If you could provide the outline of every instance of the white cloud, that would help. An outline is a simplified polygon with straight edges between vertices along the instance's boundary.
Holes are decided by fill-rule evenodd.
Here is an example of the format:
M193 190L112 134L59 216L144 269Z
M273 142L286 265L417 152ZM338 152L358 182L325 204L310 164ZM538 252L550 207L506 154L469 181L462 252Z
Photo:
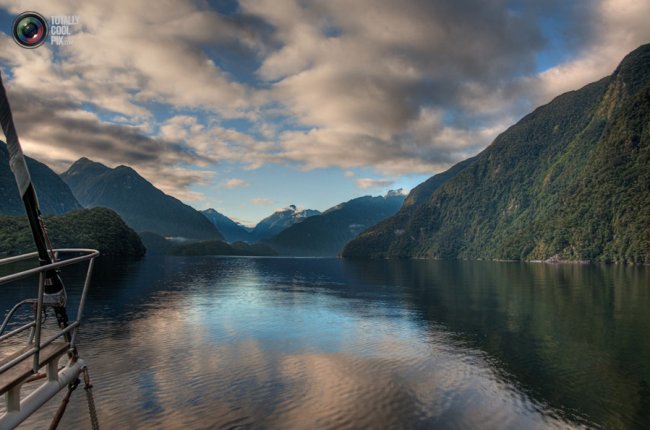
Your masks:
M156 8L146 1L114 0L109 3L81 2L74 0L54 0L46 2L1 2L15 14L31 7L46 16L71 13L80 16L80 29L72 38L72 44L61 49L59 61L50 64L49 77L32 71L21 78L33 82L44 79L52 80L60 88L67 83L74 84L78 97L109 110L128 115L147 115L146 110L137 105L142 102L155 101L182 107L202 108L228 116L241 116L243 111L251 108L253 99L245 86L234 81L213 62L201 49L201 44L216 46L246 39L246 33L219 14L199 9L194 2L173 2ZM41 52L51 49L45 44Z
M228 179L225 183L225 186L230 189L235 188L241 188L250 186L250 185L247 181L240 179L234 178L230 178L232 179Z
M215 124L202 124L195 116L185 115L177 115L167 120L161 125L159 137L166 140L181 143L206 160L212 162L237 161L245 164L250 168L257 168L269 159L268 153L275 147L273 143L256 139L249 135L233 129L225 128Z
M259 45L255 29L228 19L194 2L172 3L155 7L144 1L117 0L104 4L66 0L14 2L3 0L0 5L16 14L25 10L37 10L45 16L74 14L81 18L71 45L54 50L48 43L35 50L21 49L6 34L0 34L0 63L11 78L4 74L19 132L23 140L26 152L61 169L83 155L111 165L128 164L143 172L157 186L181 198L195 200L201 196L188 190L191 185L205 183L211 174L205 171L199 174L190 165L204 167L216 161L245 160L250 168L262 165L265 144L236 131L220 127L213 122L203 126L194 118L169 119L157 134L158 119L148 106L151 101L169 107L169 112L190 108L193 115L204 111L217 121L221 118L242 118L254 116L262 94L256 95L245 85L237 82L213 62L203 49L227 46L252 56ZM100 113L110 113L111 121L89 112L88 104ZM247 154L261 154L258 159Z
M548 102L554 97L565 92L577 89L612 73L624 55L641 45L650 42L650 27L647 23L650 15L650 2L643 0L600 0L596 5L597 21L593 24L598 26L599 30L589 45L578 57L556 66L540 74L537 82L527 82L536 87L538 94L537 101L541 103Z
M432 173L479 151L496 136L495 125L508 124L530 107L530 99L517 76L529 76L535 67L536 54L545 44L541 27L532 14L514 14L504 7L492 3L411 1L398 3L388 0L330 1L322 3L286 0L281 2L244 0L240 4L246 12L260 17L275 27L280 47L266 56L258 72L260 77L275 82L270 92L272 98L279 101L304 129L284 132L279 136L283 151L278 156L301 163L307 168L371 166L385 174ZM522 7L542 13L544 6L566 12L573 8L550 2L539 2ZM444 114L454 110L456 118L450 121ZM432 111L440 117L431 122Z
M357 186L362 189L366 189L378 187L387 187L393 184L394 180L384 179L360 178L356 180Z
M14 14L31 8L46 15L79 14L82 24L71 45L54 50L49 45L33 50L21 49L5 34L0 34L0 64L11 77L8 87L18 128L27 152L60 168L82 155L107 163L132 165L156 185L186 199L201 198L190 186L210 183L214 164L231 162L251 170L269 163L291 163L307 169L336 166L345 169L369 167L382 175L431 174L481 150L510 124L540 103L609 74L625 53L650 40L650 3L644 0L612 0L561 2L554 0L522 0L510 9L501 2L450 1L336 0L240 0L239 12L227 17L209 10L204 2L170 2L154 7L142 0L115 0L109 3L81 2L77 0L21 1L0 0L0 4ZM558 23L558 35L570 59L539 74L534 71L541 52L555 43L544 32L541 19ZM247 73L225 69L228 62L237 63ZM230 118L241 121L237 128L227 125Z
M250 200L250 203L257 206L268 206L274 204L273 200L272 200L268 198L254 198Z
M214 175L214 172L207 170L200 170L192 169L172 165L162 169L158 166L145 166L137 169L142 176L148 179L155 178L155 185L166 193L185 201L192 202L197 202L204 199L203 194L198 192L189 190L190 186L196 184L206 185L210 183L211 179Z

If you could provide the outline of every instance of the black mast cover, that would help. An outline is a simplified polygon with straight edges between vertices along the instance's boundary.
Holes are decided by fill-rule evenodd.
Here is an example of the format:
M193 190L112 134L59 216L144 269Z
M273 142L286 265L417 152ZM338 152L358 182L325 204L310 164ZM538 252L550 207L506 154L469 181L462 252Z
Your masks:
M15 177L22 200L24 204L41 265L48 265L56 260L48 240L47 231L43 222L37 196L20 144L13 120L11 110L0 72L0 121L6 140L9 156L9 165ZM44 293L49 294L59 294L59 303L54 308L60 326L64 327L67 323L67 316L65 310L65 292L63 283L57 271L53 270L45 273Z

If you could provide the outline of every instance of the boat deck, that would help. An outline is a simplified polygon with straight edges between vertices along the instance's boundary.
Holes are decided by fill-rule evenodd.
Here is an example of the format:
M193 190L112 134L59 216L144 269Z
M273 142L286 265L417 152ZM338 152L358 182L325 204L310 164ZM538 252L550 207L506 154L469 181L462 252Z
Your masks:
M3 395L14 387L22 383L31 376L34 375L33 366L33 357L29 356L17 364L0 374L0 395ZM39 369L55 360L57 360L70 349L70 344L66 342L54 342L40 349L39 360ZM5 364L33 348L33 345L29 345L0 361L0 366Z

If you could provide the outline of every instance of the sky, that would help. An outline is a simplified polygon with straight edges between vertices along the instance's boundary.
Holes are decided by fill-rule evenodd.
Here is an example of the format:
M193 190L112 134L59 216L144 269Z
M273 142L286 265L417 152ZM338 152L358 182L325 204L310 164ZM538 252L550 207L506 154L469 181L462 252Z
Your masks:
M358 196L385 194L389 189L410 188L485 148L499 134L535 108L561 94L611 74L626 53L650 40L650 0L288 0L144 1L138 0L84 1L80 0L0 1L0 66L24 152L61 172L82 156L111 166L129 165L159 188L198 209L213 208L242 223L252 225L275 210L290 205L321 210ZM10 36L13 17L24 11L35 11L45 16L79 16L64 46L48 42L35 49L20 48Z

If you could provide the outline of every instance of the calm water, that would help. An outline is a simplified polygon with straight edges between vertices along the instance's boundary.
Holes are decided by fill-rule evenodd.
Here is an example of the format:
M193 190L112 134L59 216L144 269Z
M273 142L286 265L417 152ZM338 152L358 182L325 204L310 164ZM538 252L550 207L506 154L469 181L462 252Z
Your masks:
M221 428L464 428L470 429L579 428L650 428L650 268L477 262L384 261L345 261L336 259L198 258L169 257L133 263L103 262L96 270L79 351L90 368L102 428L206 429ZM89 428L89 422L83 390L75 392L60 429ZM59 403L54 401L24 424L24 428L45 428ZM10 306L28 288L17 286L3 289L2 310ZM70 281L78 276L66 273Z

